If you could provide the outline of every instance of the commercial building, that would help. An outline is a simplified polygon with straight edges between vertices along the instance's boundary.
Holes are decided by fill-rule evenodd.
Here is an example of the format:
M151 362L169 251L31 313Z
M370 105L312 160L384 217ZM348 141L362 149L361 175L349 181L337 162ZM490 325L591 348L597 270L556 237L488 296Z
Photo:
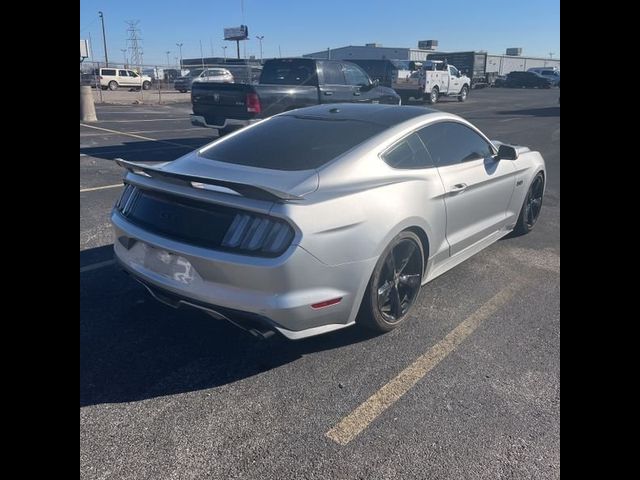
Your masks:
M302 56L307 58L347 60L352 59L379 59L425 61L433 54L440 56L444 54L453 55L461 52L451 52L437 51L433 49L397 47L387 47L374 43L370 43L363 46L348 46L311 53ZM510 48L506 50L512 54L486 54L485 73L494 73L498 75L505 75L512 71L525 71L530 68L539 67L546 67L560 69L560 59L554 59L541 57L521 56L522 48ZM431 46L437 47L437 41L429 41Z

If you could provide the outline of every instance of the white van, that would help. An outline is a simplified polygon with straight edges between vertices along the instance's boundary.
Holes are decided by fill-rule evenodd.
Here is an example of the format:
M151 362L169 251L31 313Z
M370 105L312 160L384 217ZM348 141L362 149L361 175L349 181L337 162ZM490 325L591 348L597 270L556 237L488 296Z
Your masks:
M140 75L133 70L114 68L100 68L97 73L100 85L102 89L116 90L120 87L140 88L147 90L151 88L152 81L150 76L144 75Z

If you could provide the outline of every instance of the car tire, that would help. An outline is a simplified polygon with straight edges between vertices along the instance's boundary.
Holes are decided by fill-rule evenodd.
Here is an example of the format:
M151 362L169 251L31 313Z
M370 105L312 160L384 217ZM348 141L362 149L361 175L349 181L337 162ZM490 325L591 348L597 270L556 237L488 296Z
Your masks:
M426 97L426 100L428 104L436 104L438 100L439 94L437 87L434 87Z
M544 176L540 171L534 178L530 186L520 211L518 219L515 227L512 233L516 236L523 235L530 232L533 229L541 211L544 188Z
M459 102L463 102L467 99L469 91L467 86L465 85L464 85L461 91L459 97L458 95L458 100Z
M118 83L115 81L110 81L108 84L108 89L112 91L114 91L118 89Z
M424 271L424 252L422 243L415 233L408 231L403 231L391 241L380 256L372 275L362 300L357 322L368 329L383 333L393 330L405 321L416 302L419 293Z
M142 88L145 90L149 90L151 87L151 82L147 81L144 81L142 85Z

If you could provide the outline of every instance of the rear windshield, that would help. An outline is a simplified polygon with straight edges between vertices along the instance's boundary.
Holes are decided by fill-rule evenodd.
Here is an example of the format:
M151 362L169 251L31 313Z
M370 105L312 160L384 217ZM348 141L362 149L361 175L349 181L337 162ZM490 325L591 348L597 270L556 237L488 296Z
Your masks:
M290 59L292 60L285 60L271 61L266 63L263 69L260 79L260 84L293 85L317 85L317 79L315 62L311 60Z
M293 171L318 168L350 149L384 130L385 126L354 120L332 120L296 117L288 115L267 120L211 147L201 154L204 158L235 164L277 170Z

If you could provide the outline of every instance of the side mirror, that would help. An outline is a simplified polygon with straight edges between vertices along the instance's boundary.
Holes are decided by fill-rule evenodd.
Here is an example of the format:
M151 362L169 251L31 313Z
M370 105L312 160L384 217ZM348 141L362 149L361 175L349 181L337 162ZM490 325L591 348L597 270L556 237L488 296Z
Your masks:
M510 145L502 144L499 147L497 156L498 160L516 160L518 157L518 153L515 147Z
M373 88L378 87L380 82L379 79L376 79L372 81L371 86Z

